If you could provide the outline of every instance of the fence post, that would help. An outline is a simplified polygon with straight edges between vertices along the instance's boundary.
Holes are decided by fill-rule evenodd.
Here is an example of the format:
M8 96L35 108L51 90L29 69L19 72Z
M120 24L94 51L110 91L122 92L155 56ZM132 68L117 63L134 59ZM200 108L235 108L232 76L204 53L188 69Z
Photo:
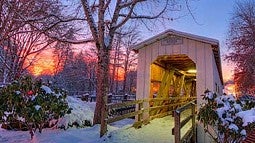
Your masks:
M174 115L175 124L174 129L175 143L180 143L180 136L181 138L180 131L180 112L175 110Z
M142 121L143 119L143 112L142 107L143 109L143 101L140 103L138 103L138 111L142 110L142 111L142 113L140 114L138 114L138 121Z
M103 107L101 111L101 124L100 133L100 137L102 137L107 131L107 119L106 121L108 113L107 100L107 98L109 97L105 96L103 98Z
M192 142L196 143L194 142L196 142L196 129L195 116L195 107L196 107L195 103L192 103L192 115L193 115L192 119L192 123L193 133Z

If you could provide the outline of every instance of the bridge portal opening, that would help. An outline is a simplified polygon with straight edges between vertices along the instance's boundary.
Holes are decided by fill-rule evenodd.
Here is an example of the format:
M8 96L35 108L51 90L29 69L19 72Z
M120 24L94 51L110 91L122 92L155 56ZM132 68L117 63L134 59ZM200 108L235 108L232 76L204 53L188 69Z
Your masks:
M196 97L196 65L188 56L184 55L166 55L162 56L158 56L156 60L151 64L151 74L150 98L157 98L178 97Z
M186 55L179 54L177 55L168 55L158 56L156 60L151 64L150 79L151 83L150 84L150 98L167 98L180 97L180 99L178 100L174 100L174 102L185 102L186 97L196 97L196 64ZM159 104L176 104L172 102L160 102L155 105L155 103L150 103L150 106L159 106Z

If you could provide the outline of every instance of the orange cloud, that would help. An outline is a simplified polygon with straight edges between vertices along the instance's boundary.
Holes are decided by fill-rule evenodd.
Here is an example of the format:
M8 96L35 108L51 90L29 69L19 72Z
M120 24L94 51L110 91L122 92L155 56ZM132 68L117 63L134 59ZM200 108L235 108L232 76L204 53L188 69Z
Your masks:
M33 75L37 76L45 74L46 75L53 75L55 73L56 61L53 56L52 52L54 51L50 49L48 50L46 50L41 53L41 54L36 57L37 59L28 69Z

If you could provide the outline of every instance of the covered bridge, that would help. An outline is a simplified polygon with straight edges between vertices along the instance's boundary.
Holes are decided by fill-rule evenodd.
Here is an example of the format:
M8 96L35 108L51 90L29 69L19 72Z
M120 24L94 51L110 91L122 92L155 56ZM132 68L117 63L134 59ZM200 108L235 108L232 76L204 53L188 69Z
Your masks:
M202 99L201 95L203 94L206 89L222 94L223 90L223 83L221 63L220 56L219 41L214 39L177 31L170 29L134 46L134 48L138 53L137 87L136 96L137 99L154 98L165 98L173 96L188 97L197 97L197 105L200 106ZM149 116L147 113L143 116ZM150 106L149 104L144 106Z

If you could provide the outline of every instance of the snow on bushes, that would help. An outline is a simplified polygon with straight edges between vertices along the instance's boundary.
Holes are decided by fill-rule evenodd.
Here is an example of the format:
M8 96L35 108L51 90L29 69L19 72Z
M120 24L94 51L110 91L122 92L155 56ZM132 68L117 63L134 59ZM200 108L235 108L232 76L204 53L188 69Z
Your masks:
M202 104L198 114L198 120L202 122L205 128L205 131L208 132L211 137L217 142L225 143L226 142L241 142L245 138L247 134L255 128L255 107L254 109L255 102L253 101L244 100L241 98L237 100L233 95L218 95L215 93L206 90L204 95L202 95L206 103Z
M38 128L40 133L45 126L45 125L50 123L50 121L54 119L58 119L63 116L70 111L70 109L65 99L66 97L66 91L56 88L53 90L45 84L40 80L32 80L32 78L28 76L25 76L16 81L9 85L0 89L0 122L7 127L5 128L15 129L30 130L31 139Z
M72 107L72 110L70 114L66 114L65 116L60 119L57 125L59 128L63 128L66 129L70 127L75 126L80 127L91 126L93 121L94 111L95 107L95 103L91 102L85 102L80 99L74 97L68 96L67 99L68 104L71 109Z

